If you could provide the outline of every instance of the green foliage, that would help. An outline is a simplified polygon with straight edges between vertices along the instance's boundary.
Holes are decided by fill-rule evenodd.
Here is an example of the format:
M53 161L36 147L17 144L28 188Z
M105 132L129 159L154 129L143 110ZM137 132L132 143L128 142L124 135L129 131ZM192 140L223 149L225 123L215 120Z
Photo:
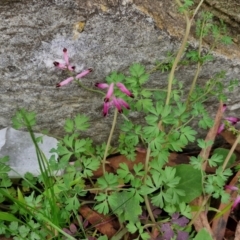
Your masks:
M9 157L8 156L4 156L6 157L0 158L0 187L4 187L6 188L11 186L12 185L12 181L9 179L8 174L9 173L11 169L8 164L9 160ZM4 199L4 197L0 195L0 201L1 203Z
M116 192L110 195L108 199L110 207L111 207L113 213L117 215L120 222L128 221L133 223L137 222L142 212L142 207L141 209L140 202L141 198L139 199L134 190L130 190L128 191Z
M179 183L180 181L180 177L176 176L176 169L175 169L171 167L167 167L163 170L164 169L159 169L157 165L155 164L151 164L152 170L150 171L151 173L151 177L147 176L146 185L141 186L141 191L142 195L151 194L151 200L153 205L164 209L167 210L166 206L178 204L180 201L179 197L181 196L185 196L186 193L182 190L176 187Z
M31 127L35 125L36 125L36 113L32 112L28 112L24 109L19 109L21 110L17 111L15 115L12 119L13 127L17 129L19 129L23 127Z
M109 196L108 195L103 193L98 193L100 194L95 197L95 199L100 203L98 204L93 208L96 210L100 213L103 213L101 214L107 215L109 212L109 207L108 200Z
M228 194L224 191L224 187L228 178L232 175L232 171L229 169L224 170L226 171L222 171L222 167L218 167L215 173L216 174L208 175L206 176L206 180L205 189L206 193L213 195L211 196L213 197L217 199L217 198L221 198L221 201L225 203L229 200L229 194Z
M180 12L188 11L189 9L194 3L192 0L184 0L184 3L183 4L179 9Z

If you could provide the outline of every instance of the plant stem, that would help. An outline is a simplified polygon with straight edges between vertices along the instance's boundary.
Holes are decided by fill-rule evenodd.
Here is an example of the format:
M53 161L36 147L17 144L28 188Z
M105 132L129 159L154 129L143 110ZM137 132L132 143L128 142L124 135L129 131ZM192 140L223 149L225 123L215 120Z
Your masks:
M205 0L201 0L197 7L194 11L193 16L192 14L192 18L191 21L193 19L199 10L199 9L203 3L204 1Z
M174 79L174 74L176 70L178 63L180 60L184 51L187 41L190 31L191 26L191 22L188 16L186 11L184 11L185 18L186 22L186 27L184 37L178 52L176 57L173 63L173 65L170 72L168 82L168 88L166 101L166 105L169 105L171 94L173 81ZM177 4L180 6L182 6L181 2L178 0L176 0Z
M235 141L230 150L228 153L228 154L224 162L222 167L222 171L224 171L233 153L236 147L240 140L240 134L238 134L238 136Z
M116 123L118 110L117 111L117 107L116 109L115 107L114 116L111 129L108 139L104 154L103 160L102 163L103 170L103 174L105 174L106 170L105 169L106 159L110 145L111 140L112 138Z
M176 57L173 63L173 65L171 71L169 75L168 84L168 91L166 101L166 105L169 105L171 94L172 89L172 85L174 78L174 74L176 70L178 64L184 51L185 47L187 43L187 40L189 36L191 27L192 21L198 11L204 0L201 0L194 12L191 19L189 19L188 13L185 9L183 12L185 16L186 26L184 37ZM180 0L176 0L176 1L180 8L181 6L182 8L182 2L181 4Z
M200 214L203 210L203 208L209 199L210 197L210 195L206 195L208 196L204 196L203 199L201 206L199 206L199 209L188 224L187 226L190 227L195 221L199 216Z
M145 172L144 179L144 185L146 182L148 171L148 167L150 158L150 154L151 152L150 146L148 146L146 155L145 164L145 170L144 168Z
M152 91L159 91L166 92L168 91L164 89L160 89L154 88L155 89L150 88L145 88L145 90Z
M106 94L102 92L91 88L86 87L80 83L80 82L76 80L75 82L81 87L86 90L89 91L99 93L103 95L104 95Z
M193 81L191 85L190 91L189 92L188 97L186 103L187 101L187 109L190 101L190 98L195 88L196 82L198 78L202 65L202 64L198 59L197 68L197 69L195 73ZM204 25L205 21L202 25L201 32L199 39L198 56L199 60L200 59L202 47L203 34L205 23Z
M144 186L146 186L146 182L148 174L149 163L151 150L149 146L148 146L146 155L145 164L145 169L144 182ZM145 194L144 198L147 210L151 220L154 223L156 223L153 213L151 209L150 204L148 198L147 194L146 196Z

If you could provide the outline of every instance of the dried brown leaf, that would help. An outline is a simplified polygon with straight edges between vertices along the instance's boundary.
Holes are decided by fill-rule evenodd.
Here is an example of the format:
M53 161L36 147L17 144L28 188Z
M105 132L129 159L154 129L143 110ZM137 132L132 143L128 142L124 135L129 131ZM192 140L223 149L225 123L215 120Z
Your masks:
M222 132L221 133L221 134L226 141L232 146L236 140L237 137L231 132L227 130L226 130ZM239 154L240 152L240 144L237 144L236 148L235 149Z
M109 238L113 236L117 231L119 228L119 223L116 221L114 216L112 217L105 216L95 211L88 207L89 206L83 205L79 210L80 214L100 232L105 235Z

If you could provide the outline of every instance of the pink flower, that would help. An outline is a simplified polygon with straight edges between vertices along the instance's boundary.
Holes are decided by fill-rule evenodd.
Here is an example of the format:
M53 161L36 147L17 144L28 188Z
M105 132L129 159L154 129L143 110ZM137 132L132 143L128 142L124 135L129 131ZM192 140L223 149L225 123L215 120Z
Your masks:
M129 110L130 108L129 106L123 99L119 98L113 97L112 101L113 101L114 106L117 108L119 113L122 113L123 112L122 107L123 107Z
M232 206L232 209L235 209L236 207L240 202L240 195L238 195L235 200Z
M232 210L236 208L236 207L240 202L240 196L239 193L234 201L232 206ZM226 184L225 189L228 189L233 191L237 191L240 189L238 187L234 186L227 185Z
M103 116L105 117L108 113L109 109L114 105L118 110L119 113L122 113L123 112L122 107L123 107L129 110L130 108L129 106L123 99L119 98L113 97L111 101L105 102L104 101L103 108Z
M113 94L114 88L114 83L111 83L109 87L105 98L104 97L104 102L109 102L109 100Z
M126 88L124 84L120 83L116 83L116 85L121 91L127 95L132 98L134 98L134 95Z
M69 71L73 71L75 70L75 66L71 66L69 63L69 59L67 50L65 47L63 50L63 53L65 64L57 62L58 61L53 62L54 66L58 68L63 70L67 70L68 69Z
M119 114L123 112L122 108L130 109L129 105L121 98L116 98L114 95L114 83L111 83L110 85L106 83L96 83L95 86L101 89L105 89L108 88L107 94L106 95L104 99L103 112L103 116L105 116L107 115L110 108L110 107L114 105L118 110ZM132 97L133 99L134 95L125 87L125 85L121 83L116 83L116 86L124 93L128 96Z
M231 191L237 191L238 189L238 187L234 186L227 185L226 184L225 189L233 190Z
M230 123L230 124L234 126L235 125L240 121L240 118L234 117L227 117L223 119L227 121ZM225 125L223 122L219 127L217 133L219 134L225 129ZM226 103L225 105L224 103L223 106L222 112L226 112L225 111L227 107Z
M105 117L108 113L110 106L111 108L112 103L110 102L104 102L103 107L103 116Z
M75 77L70 77L61 82L57 84L56 83L56 87L61 87L68 84L69 83L75 79L73 78ZM85 76L89 73L93 71L93 69L91 68L88 69L83 71L77 75L76 76L75 78L78 79L79 79Z

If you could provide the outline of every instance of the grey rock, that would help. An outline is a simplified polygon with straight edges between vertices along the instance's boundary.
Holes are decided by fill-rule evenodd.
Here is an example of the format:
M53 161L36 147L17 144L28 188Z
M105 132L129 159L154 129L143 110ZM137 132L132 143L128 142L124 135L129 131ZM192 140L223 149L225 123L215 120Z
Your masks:
M40 174L40 170L36 153L35 148L29 133L27 132L19 131L12 128L5 128L0 130L0 158L7 156L9 156L9 165L12 169L9 173L9 178L19 178L28 172L32 173L34 176L38 176ZM44 154L48 161L52 156L56 160L58 156L56 153L50 153L50 150L54 148L56 149L58 141L54 138L43 135L38 133L34 133L35 137L42 137L42 143L38 143L39 147ZM55 174L62 174L59 172Z
M94 94L79 88L74 82L57 90L55 85L67 77L65 73L54 68L53 61L62 59L62 50L65 46L69 52L71 64L76 66L77 72L87 68L92 67L95 71L80 81L90 87L94 87L94 83L104 81L105 77L113 71L128 73L128 67L134 62L139 62L145 65L148 70L152 68L156 60L163 60L169 51L175 51L180 43L179 38L174 35L178 29L181 36L183 28L181 17L176 23L177 12L166 11L174 6L167 1L81 1L45 0L39 1L27 0L19 1L0 1L0 8L1 21L0 26L1 31L0 40L0 72L1 76L0 99L1 104L0 115L0 128L9 126L11 118L17 109L23 107L31 111L36 111L38 118L38 123L34 130L39 131L47 128L50 133L59 136L63 135L62 127L66 118L73 117L82 112L88 116L94 129L89 130L86 135L92 137L97 144L106 141L112 119L111 114L106 118L102 118L102 95ZM240 66L239 57L236 53L231 57L216 52L216 61L204 67L200 77L200 81L205 81L220 70L227 70L226 82L231 79L239 77ZM175 76L188 86L194 74L194 70L190 67L181 67ZM149 87L164 87L167 83L167 73L155 74L151 76ZM240 103L239 88L229 96L229 105ZM217 102L210 101L207 106L213 115L217 107ZM132 113L130 117L134 120L140 119L139 114ZM84 31L78 28L80 22L85 22ZM192 38L192 46L197 45ZM168 20L169 26L164 20ZM159 9L159 16L156 14Z

